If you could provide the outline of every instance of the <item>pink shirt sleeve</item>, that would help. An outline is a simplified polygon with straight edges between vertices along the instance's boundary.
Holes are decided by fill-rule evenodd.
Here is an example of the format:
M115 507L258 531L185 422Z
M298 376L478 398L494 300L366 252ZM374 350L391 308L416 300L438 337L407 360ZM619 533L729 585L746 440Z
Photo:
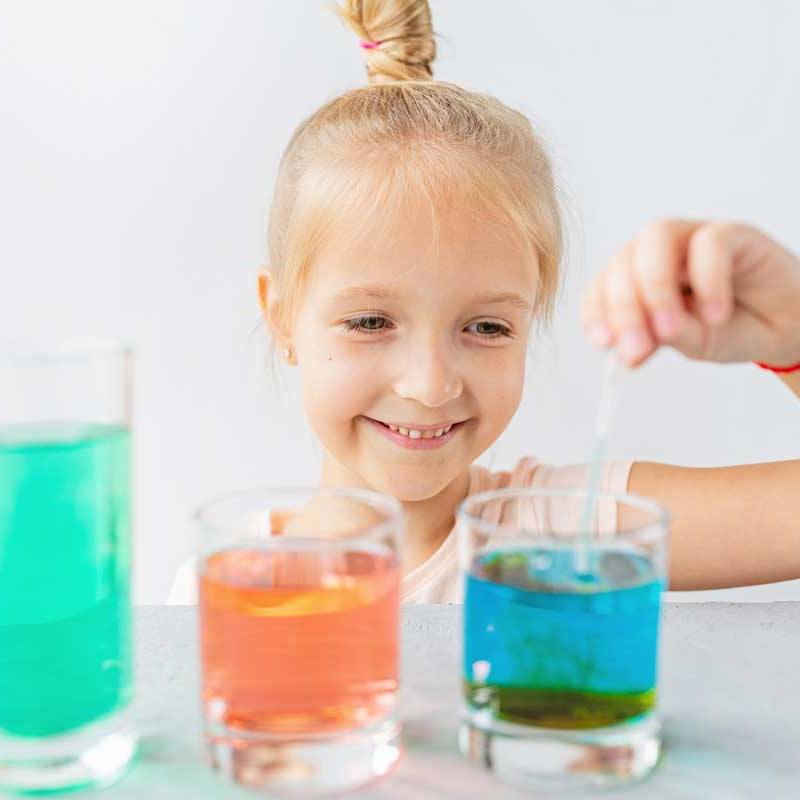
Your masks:
M515 487L571 489L586 487L588 476L588 464L557 466L542 464L531 458L525 458L518 463L510 474L509 487ZM577 510L581 505L565 499L562 503L556 498L544 509L546 518L538 520L537 526L545 525L549 529L555 531L576 531L579 524ZM633 461L606 462L603 466L599 491L623 495L627 490L629 476ZM597 516L595 522L595 536L611 536L617 532L617 508L615 502L600 502L597 507Z

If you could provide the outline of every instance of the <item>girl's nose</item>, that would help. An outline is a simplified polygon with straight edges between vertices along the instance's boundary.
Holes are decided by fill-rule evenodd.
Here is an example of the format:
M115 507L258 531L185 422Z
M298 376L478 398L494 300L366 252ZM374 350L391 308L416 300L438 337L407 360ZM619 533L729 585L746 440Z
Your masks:
M463 383L458 371L455 354L451 348L436 347L429 344L423 348L415 348L409 351L405 364L394 384L395 394L404 399L411 399L431 408L440 407L460 396L463 390Z

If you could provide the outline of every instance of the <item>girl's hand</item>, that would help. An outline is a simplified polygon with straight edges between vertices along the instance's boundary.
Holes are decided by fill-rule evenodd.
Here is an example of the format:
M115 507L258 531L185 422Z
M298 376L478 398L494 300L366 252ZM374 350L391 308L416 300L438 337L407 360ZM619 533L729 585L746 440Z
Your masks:
M620 358L633 367L648 359L662 344L668 344L690 358L719 362L758 361L781 367L800 363L800 260L757 229L744 224L722 222L667 220L652 223L627 244L594 280L584 300L582 316L587 336L597 347L617 346Z

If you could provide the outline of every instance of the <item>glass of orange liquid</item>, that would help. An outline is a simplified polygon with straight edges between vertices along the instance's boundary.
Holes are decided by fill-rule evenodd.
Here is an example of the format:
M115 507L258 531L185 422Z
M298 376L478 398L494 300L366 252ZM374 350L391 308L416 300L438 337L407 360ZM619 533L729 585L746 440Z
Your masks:
M223 497L204 506L194 515L200 536L199 603L202 668L202 698L205 732L212 766L236 782L278 797L314 797L356 789L386 774L401 756L400 725L397 718L400 546L403 523L402 509L396 500L367 490L258 490Z

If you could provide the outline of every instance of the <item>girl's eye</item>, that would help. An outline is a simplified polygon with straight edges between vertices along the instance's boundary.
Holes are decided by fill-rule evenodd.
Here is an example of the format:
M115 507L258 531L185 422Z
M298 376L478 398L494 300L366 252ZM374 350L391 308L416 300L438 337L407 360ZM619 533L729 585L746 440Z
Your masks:
M351 332L358 332L370 334L376 334L388 329L391 327L391 323L385 317L374 315L367 315L361 317L345 320L343 324L345 329Z
M467 328L468 331L475 334L484 339L497 339L510 336L511 332L508 327L500 323L488 321L480 321L482 322L471 323Z

